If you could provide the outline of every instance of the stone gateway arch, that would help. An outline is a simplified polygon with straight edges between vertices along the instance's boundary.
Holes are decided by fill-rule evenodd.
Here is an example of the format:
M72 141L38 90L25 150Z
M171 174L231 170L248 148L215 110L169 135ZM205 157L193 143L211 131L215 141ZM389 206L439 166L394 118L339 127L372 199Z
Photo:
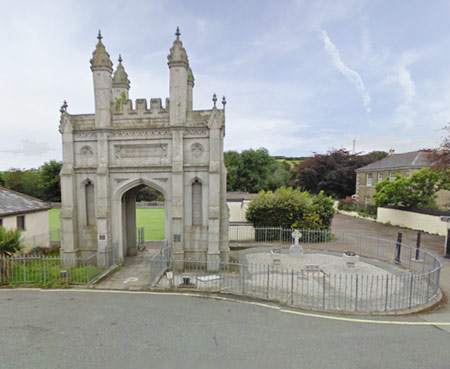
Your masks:
M136 255L136 220L135 201L137 192L144 186L150 186L160 191L165 196L165 239L173 248L173 260L192 259L207 261L210 268L220 261L227 261L229 257L228 236L228 209L226 203L226 170L223 159L223 141L225 129L225 97L222 101L223 108L219 110L215 94L212 110L193 110L193 97L194 77L177 28L175 40L168 56L170 79L170 95L163 106L160 98L152 98L148 107L147 99L137 99L134 104L128 98L130 82L123 66L121 56L115 70L99 33L97 45L90 62L93 76L95 96L95 114L68 114L66 102L61 109L60 129L63 145L63 164L61 172L62 207L60 216L61 222L61 246L63 256L87 256L113 244L119 245L119 258Z

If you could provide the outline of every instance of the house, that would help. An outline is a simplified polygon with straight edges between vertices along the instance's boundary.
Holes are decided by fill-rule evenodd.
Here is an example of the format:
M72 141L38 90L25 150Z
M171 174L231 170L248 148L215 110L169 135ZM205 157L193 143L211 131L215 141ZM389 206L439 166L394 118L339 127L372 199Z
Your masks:
M374 204L373 196L376 192L375 188L376 184L386 179L395 180L396 173L409 178L413 173L430 166L429 157L430 153L422 151L416 151L398 154L394 154L394 150L390 150L389 155L385 158L360 168L356 169L356 198L358 203L363 204ZM449 191L441 191L437 192L437 203L439 207L445 208L450 201Z
M40 200L2 187L0 187L0 225L8 229L21 229L26 251L36 246L49 246L50 242L49 235L49 216L48 211L52 206Z
M226 200L229 210L230 214L229 221L231 226L234 223L238 223L247 222L246 217L246 212L248 208L248 205L252 199L259 196L259 194L254 194L243 192L227 192L226 196Z

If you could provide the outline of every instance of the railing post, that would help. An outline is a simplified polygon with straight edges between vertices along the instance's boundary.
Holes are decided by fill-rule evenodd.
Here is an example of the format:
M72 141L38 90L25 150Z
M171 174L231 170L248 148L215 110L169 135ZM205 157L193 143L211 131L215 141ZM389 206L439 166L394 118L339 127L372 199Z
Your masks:
M398 234L396 246L396 250L395 261L396 263L400 263L401 248L402 242L402 237L403 233L401 229L400 231L399 229Z
M417 233L416 247L416 251L415 260L419 260L420 255L419 252L421 241L421 233L420 229Z
M412 305L412 300L413 284L413 275L411 272L410 286L410 290L409 303L409 307L413 306ZM428 300L428 295L427 298Z
M358 274L356 274L356 283L355 300L355 311L357 311L358 307L358 283L359 279L358 278Z
M269 289L270 273L270 265L268 265L267 268L267 298L269 298Z
M294 305L294 291L293 293L294 289L294 271L292 268L291 275L291 304Z
M43 281L45 285L46 283L46 268L45 255L41 256L43 263Z
M245 266L244 264L240 264L242 265L242 294L244 294L245 290Z
M323 298L322 305L324 310L325 308L325 290L326 282L325 280L326 276L327 275L323 274Z
M388 299L388 289L389 279L389 275L386 275L386 289L385 304L385 311L387 311Z

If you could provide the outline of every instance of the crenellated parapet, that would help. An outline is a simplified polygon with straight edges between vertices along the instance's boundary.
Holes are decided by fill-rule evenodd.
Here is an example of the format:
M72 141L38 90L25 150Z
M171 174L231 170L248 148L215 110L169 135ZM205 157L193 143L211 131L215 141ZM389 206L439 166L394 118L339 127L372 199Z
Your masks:
M119 123L123 123L145 125L168 125L169 123L168 98L166 101L166 106L163 106L160 98L152 98L148 104L147 99L136 99L134 103L130 99L123 101L112 103L112 113L113 126Z

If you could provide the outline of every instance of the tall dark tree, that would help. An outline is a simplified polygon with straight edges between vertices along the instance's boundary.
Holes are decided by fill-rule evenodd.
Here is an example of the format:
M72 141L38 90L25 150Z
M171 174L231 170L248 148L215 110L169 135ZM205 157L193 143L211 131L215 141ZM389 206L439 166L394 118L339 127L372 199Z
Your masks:
M60 178L60 174L62 163L54 160L51 160L40 167L41 182L42 188L42 198L44 201L55 202L61 202Z
M433 167L440 169L448 170L450 167L450 123L443 128L444 134L442 141L439 147L435 149L429 150L425 150L430 152L430 160L432 163Z
M323 191L328 195L337 198L343 198L351 195L355 193L356 176L355 169L359 168L381 159L387 155L387 153L381 152L375 152L364 155L355 155L343 149L334 149L324 154L315 153L313 156L298 164L295 169L292 184L305 190L315 193Z

